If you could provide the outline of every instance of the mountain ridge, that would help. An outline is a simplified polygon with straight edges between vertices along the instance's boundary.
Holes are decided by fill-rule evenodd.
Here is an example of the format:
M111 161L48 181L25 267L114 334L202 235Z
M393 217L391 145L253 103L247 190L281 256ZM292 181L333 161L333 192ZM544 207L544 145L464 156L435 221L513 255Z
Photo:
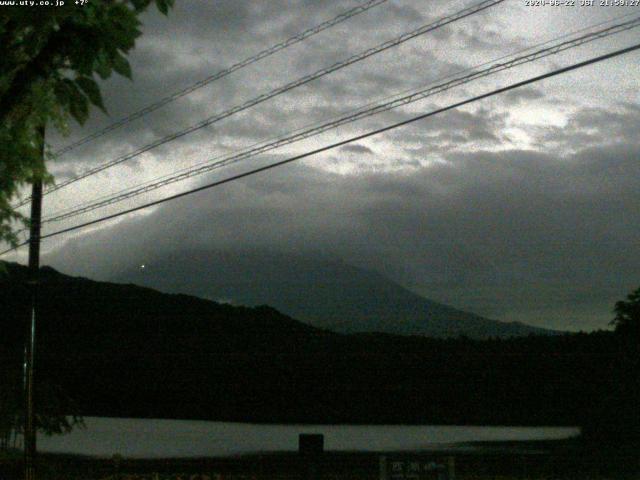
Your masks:
M590 415L601 390L593 391L594 385L611 385L612 365L617 361L619 338L611 332L578 335L536 336L478 341L465 338L443 339L375 333L344 335L306 325L265 306L254 308L230 306L191 296L163 293L139 286L101 282L65 275L47 267L42 269L38 318L36 369L39 378L59 387L75 401L74 415L207 420L282 423L454 424L531 425L559 424L574 425ZM9 276L0 273L0 364L20 378L26 321L29 317L29 293L26 267L8 263ZM6 388L0 374L0 391Z
M250 306L268 304L282 312L308 324L342 333L377 332L401 335L420 335L441 338L463 336L480 339L494 337L525 336L531 334L554 334L558 332L517 322L503 322L489 319L423 297L403 287L377 272L356 267L343 262L322 257L257 251L243 252L203 251L176 252L147 261L144 268L126 270L109 279L116 282L129 282L154 288L169 293L187 293L212 300Z

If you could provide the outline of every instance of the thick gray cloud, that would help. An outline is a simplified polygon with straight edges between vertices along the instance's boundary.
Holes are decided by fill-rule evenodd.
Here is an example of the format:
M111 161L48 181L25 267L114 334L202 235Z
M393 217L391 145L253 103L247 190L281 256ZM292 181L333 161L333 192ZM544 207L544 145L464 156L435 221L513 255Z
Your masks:
M569 329L605 328L613 303L637 284L640 261L637 232L640 226L637 191L640 170L638 145L586 150L564 158L524 151L458 153L449 155L446 162L409 172L361 174L356 180L344 175L329 174L310 165L296 165L229 185L161 208L148 217L130 220L67 244L46 259L61 268L87 275L105 277L136 264L152 262L154 257L174 250L195 248L230 249L264 248L301 253L318 252L381 271L423 295L496 318Z
M540 89L535 87L526 87L507 92L503 95L503 99L513 104L518 104L522 102L533 100L538 100L544 98L545 96L544 92Z
M45 245L45 260L65 271L100 278L176 249L196 247L221 248L269 248L281 251L318 251L381 272L423 295L500 320L519 320L553 328L588 329L606 327L613 303L637 285L640 260L638 232L639 143L636 128L640 119L640 97L634 80L640 72L636 56L617 60L459 109L328 152L308 161L240 181L69 237L56 237ZM146 153L136 160L46 197L45 215L208 161L310 125L322 123L389 96L448 80L452 75L553 38L635 10L630 9L584 8L526 8L523 1L506 3L416 39ZM143 17L143 35L131 57L134 82L116 77L102 84L109 117L96 112L84 129L73 128L68 140L50 132L49 141L55 146L63 145L357 5L356 0L276 0L267 2L179 0L167 19L152 10ZM471 4L466 1L391 0L385 4L199 90L59 159L51 168L59 180L133 150L271 90ZM631 33L592 44L533 65L498 75L350 125L237 166L192 179L75 220L46 227L44 233L178 191L412 117L462 99L635 41Z
M340 148L340 151L348 153L363 154L373 154L373 152L370 148L363 145L357 144L349 144Z
M613 105L608 108L597 107L580 109L568 117L565 125L560 128L551 126L537 127L537 145L541 148L547 147L558 148L570 148L575 149L587 146L594 146L624 143L633 143L638 142L637 123L640 118L640 106L636 104Z

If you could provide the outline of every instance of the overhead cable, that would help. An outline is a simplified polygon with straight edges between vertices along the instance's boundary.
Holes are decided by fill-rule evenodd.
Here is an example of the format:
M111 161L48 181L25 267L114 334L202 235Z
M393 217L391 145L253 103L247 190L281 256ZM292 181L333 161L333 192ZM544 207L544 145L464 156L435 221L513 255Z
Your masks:
M70 227L65 228L40 236L44 239L75 231L151 207L155 206L206 190L291 163L330 150L422 120L468 104L553 77L635 51L640 49L640 43L632 46L601 55L587 60L518 82L491 91L411 118L310 151L261 167L176 194L112 214L108 215ZM0 253L2 255L15 249L11 248ZM18 247L25 245L21 243Z
M90 169L72 178L53 186L45 190L45 195L112 167L137 157L142 154L160 146L185 136L235 114L250 108L303 85L391 48L395 47L416 37L435 30L449 24L480 12L506 0L484 0L484 1L428 24L352 56L347 59L281 86L267 93L262 94L242 104L203 120L183 130L161 138L134 151ZM17 208L27 203L30 199L26 199L13 207Z
M167 175L157 181L128 189L120 193L86 204L74 207L45 218L44 223L60 221L135 197L170 184L218 169L295 142L315 136L327 131L349 123L421 100L473 81L580 46L590 42L623 32L640 26L640 16L631 20L615 25L517 57L507 61L495 63L488 67L418 91L369 108L362 109L337 119L249 149L220 159L213 159L203 165L182 170L173 175Z
M209 84L225 77L236 71L248 66L289 47L303 41L308 38L386 2L388 0L369 0L333 18L293 36L282 42L274 45L223 70L217 72L185 88L163 98L147 106L116 121L104 128L82 138L54 152L54 156L58 157L74 149L121 127L156 110Z

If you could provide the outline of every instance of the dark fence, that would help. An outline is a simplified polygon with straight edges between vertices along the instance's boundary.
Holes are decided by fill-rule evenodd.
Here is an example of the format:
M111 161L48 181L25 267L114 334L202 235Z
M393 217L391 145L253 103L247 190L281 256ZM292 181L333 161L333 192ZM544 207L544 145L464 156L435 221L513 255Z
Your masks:
M317 480L384 479L389 480L416 479L450 480L448 476L438 476L443 470L430 467L444 465L443 460L432 456L388 457L376 454L320 452L318 453L253 455L228 458L146 460L114 458L110 459L55 455L41 455L38 459L37 471L39 480L250 480L293 479ZM0 480L18 480L22 478L21 461L0 465ZM422 467L420 476L415 476L413 469L417 461ZM406 462L406 472L397 470L399 462Z
M447 452L411 453L322 452L316 453L313 448L311 453L270 453L221 458L165 459L147 459L103 458L42 454L38 457L37 480L303 480L480 480L507 478L511 480L547 478L565 479L604 478L640 478L627 476L634 471L628 462L630 455L599 465L607 458L598 459L574 450L552 453L532 450L524 452L468 451L456 452L454 456ZM21 461L0 461L0 480L22 480Z

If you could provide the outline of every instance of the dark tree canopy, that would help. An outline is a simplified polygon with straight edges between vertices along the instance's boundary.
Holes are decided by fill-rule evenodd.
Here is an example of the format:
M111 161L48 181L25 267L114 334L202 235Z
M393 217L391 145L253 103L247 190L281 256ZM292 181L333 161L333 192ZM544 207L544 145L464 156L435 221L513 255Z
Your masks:
M46 125L66 133L68 120L72 118L81 124L88 118L90 103L105 111L96 76L106 79L114 72L131 78L131 71L126 55L134 46L140 33L138 17L154 0L100 0L87 2L81 6L70 0L62 6L40 7L0 6L0 240L15 242L16 223L24 219L10 206L19 188L37 178L51 182L41 152L41 128ZM174 0L155 0L158 9L166 15Z
M622 334L629 335L640 338L640 287L627 296L626 301L620 301L616 303L614 311L616 315L614 319L611 323L615 325L616 331Z
M15 231L25 219L11 207L19 188L37 179L50 182L45 160L52 157L48 152L42 157L42 127L54 127L65 134L70 117L82 125L88 117L91 104L105 110L96 77L106 79L114 72L131 78L131 71L126 56L141 33L138 17L154 0L93 0L80 5L68 0L64 6L0 6L0 242L16 243ZM20 348L11 355L6 351L0 352L0 447L8 446L11 436L22 427L22 393L20 371ZM37 427L44 433L64 433L77 424L78 418L66 416L74 411L73 405L62 389L45 379L38 383ZM174 0L155 0L156 7L166 15ZM0 261L0 274L6 273Z

